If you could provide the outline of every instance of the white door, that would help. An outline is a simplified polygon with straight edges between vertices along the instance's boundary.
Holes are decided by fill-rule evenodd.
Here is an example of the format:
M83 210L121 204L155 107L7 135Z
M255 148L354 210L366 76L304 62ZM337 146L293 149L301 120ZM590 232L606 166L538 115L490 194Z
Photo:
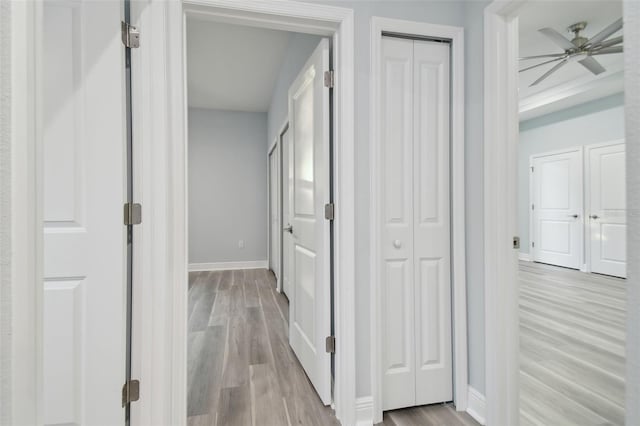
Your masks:
M626 277L626 195L625 172L625 143L587 148L587 158L589 171L587 188L589 199L587 211L589 216L590 263L591 271L604 274L622 277Z
M282 213L283 217L282 222L284 229L282 229L282 240L283 244L282 251L282 291L289 299L291 296L291 272L293 253L293 246L292 235L290 231L291 227L293 187L293 162L292 151L290 148L290 133L287 127L280 137L282 151L282 188L281 193L283 198L282 209Z
M280 209L279 200L279 151L277 146L269 153L269 217L270 222L269 237L270 241L269 260L269 266L276 276L278 281L280 281L280 270L279 272L280 258L279 242L280 232L279 213Z
M292 218L293 259L293 283L290 301L290 344L325 406L331 402L330 369L330 356L325 350L325 338L330 335L330 291L329 222L324 219L324 206L329 200L329 145L330 141L329 126L329 89L324 86L324 72L329 69L329 43L323 38L289 89L289 113L291 141L293 152L293 213Z
M76 0L72 1L45 1L43 15L43 77L44 257L43 343L43 424L111 425L124 424L124 410L121 404L121 390L125 380L125 305L126 297L125 262L125 227L123 223L123 205L125 198L125 125L124 52L120 34L122 2Z
M582 147L563 152L537 156L532 159L531 184L532 198L532 246L533 260L539 262L577 269L582 266L583 241L583 160Z
M381 67L381 179L383 183L381 198L381 246L382 326L383 410L452 400L451 292L450 271L449 105L450 97L449 44L383 37Z

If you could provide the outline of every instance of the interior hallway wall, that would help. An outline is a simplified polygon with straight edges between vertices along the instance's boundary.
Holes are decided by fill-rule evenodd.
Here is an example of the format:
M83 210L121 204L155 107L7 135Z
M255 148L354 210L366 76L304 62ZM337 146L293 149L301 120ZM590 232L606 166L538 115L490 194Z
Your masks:
M530 253L530 174L529 169L531 155L567 148L624 139L625 135L624 118L624 95L620 93L570 108L525 121L520 123L520 138L518 146L518 208L519 234L521 241L521 253Z
M302 68L321 40L320 36L296 33L292 35L275 84L271 99L268 115L268 146L271 146L281 129L288 115L288 90Z
M267 113L225 111L194 108L189 108L188 139L189 237L189 263L205 263L251 261L267 261L267 158L265 144L267 133ZM244 240L244 248L239 247L239 240Z

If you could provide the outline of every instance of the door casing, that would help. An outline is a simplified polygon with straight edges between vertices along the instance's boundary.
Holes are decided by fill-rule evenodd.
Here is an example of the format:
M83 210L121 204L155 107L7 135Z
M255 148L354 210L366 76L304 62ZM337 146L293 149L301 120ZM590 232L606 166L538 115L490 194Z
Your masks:
M333 40L334 69L338 77L334 89L334 128L333 132L334 184L337 213L334 222L334 235L336 247L335 278L337 291L334 298L336 313L336 373L334 400L337 418L344 424L355 424L355 241L353 225L355 221L354 156L354 17L351 9L292 1L266 0L196 0L159 2L144 0L133 3L132 22L142 30L141 47L134 54L134 99L140 99L134 106L134 134L139 134L136 161L138 189L136 197L143 205L143 226L135 237L139 243L134 258L138 257L141 267L135 279L134 319L133 376L140 378L142 401L132 405L133 423L183 425L186 421L186 286L175 285L187 280L187 252L186 177L187 163L185 21L188 15L212 21L328 36Z
M380 189L382 184L379 180L381 136L380 121L381 113L379 64L381 55L381 45L383 33L389 33L416 38L448 40L451 45L451 132L450 136L451 144L450 160L451 168L450 194L451 200L451 267L453 331L454 402L458 411L466 411L468 395L467 333L465 219L464 163L464 29L460 27L437 25L418 22L378 17L373 17L371 27L371 84L370 123L377 123L371 130L370 167L371 184L370 227L371 334L371 371L373 418L374 424L382 421L382 389L381 364L382 350L380 337L381 287L377 266L381 254L379 229L380 211Z

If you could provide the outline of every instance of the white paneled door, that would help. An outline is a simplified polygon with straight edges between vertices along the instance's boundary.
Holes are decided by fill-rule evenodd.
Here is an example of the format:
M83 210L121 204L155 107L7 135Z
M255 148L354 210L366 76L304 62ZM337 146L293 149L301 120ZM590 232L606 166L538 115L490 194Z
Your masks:
M582 267L583 241L583 152L582 147L570 150L532 158L532 246L533 260L539 262L577 269Z
M269 254L269 266L276 276L279 282L281 282L280 265L280 219L279 221L280 211L279 184L279 149L277 145L269 154L269 219L270 223L269 234L270 243Z
M44 263L43 337L43 424L106 425L124 424L124 410L121 404L121 390L125 380L125 355L126 247L123 208L125 197L125 123L124 48L120 39L121 1L52 1L46 0L43 9L43 61L42 65L43 105Z
M325 405L331 402L330 366L331 358L325 350L325 338L330 335L330 224L324 217L324 205L330 201L329 150L330 146L329 119L329 90L324 84L324 72L329 69L329 42L323 38L300 72L289 90L289 108L290 132L293 163L293 189L291 222L293 251L292 264L292 290L290 295L289 338L290 344L314 387Z
M593 272L622 277L626 277L626 196L625 173L625 143L619 143L610 145L587 147L586 153L588 174L587 179L588 202L587 206L590 258L590 267Z
M450 277L450 187L449 176L450 46L445 43L383 37L381 67L381 177L382 181L381 208L381 253L380 276L382 288L382 400L383 410L452 400L451 282Z

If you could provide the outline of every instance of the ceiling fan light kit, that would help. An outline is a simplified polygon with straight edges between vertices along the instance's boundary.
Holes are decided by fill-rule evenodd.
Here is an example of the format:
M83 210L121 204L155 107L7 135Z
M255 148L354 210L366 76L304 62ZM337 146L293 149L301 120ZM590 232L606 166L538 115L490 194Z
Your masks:
M577 61L594 75L601 74L607 70L592 56L606 54L623 53L623 36L608 39L623 27L622 17L592 37L587 39L581 33L589 25L584 21L578 22L569 26L566 30L575 36L570 40L551 27L538 30L565 51L565 52L523 57L519 60L542 59L548 59L542 62L520 69L519 73L548 64L555 63L550 69L532 83L530 87L537 85L568 63Z

